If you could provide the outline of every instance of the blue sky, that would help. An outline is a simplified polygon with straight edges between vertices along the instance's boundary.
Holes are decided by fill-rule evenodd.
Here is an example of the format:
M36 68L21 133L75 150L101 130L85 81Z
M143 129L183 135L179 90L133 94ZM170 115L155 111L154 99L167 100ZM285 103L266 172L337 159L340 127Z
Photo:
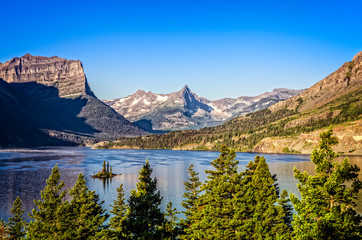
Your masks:
M296 0L284 1L190 1L186 0L150 1L63 1L5 1L1 4L0 63L29 52L33 55L58 56L70 59L81 59L90 84L99 99L109 99L127 96L139 89L161 93L166 93L179 90L186 84L198 95L211 99L226 97L251 96L280 87L299 89L308 87L325 77L362 50L362 1L300 1Z

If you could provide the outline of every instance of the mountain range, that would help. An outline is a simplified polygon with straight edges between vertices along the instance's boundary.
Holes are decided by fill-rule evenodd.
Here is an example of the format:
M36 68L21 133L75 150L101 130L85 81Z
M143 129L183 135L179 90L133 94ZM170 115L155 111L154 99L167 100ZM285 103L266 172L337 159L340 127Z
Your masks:
M250 113L244 116L234 118L219 126L203 128L198 130L176 131L161 135L152 135L139 138L121 138L116 141L100 143L94 147L105 148L135 148L147 149L151 148L185 150L219 150L220 146L224 144L238 151L245 151L271 153L301 153L310 154L319 142L319 133L331 126L339 142L335 149L338 153L349 154L362 154L362 52L359 52L352 60L345 63L338 69L325 78L299 94L284 101L279 102L265 109Z
M136 126L98 99L90 88L85 75L82 64L79 60L68 60L57 57L44 57L27 54L22 57L16 57L4 63L0 63L0 147L14 147L54 145L71 145L90 144L102 140L111 140L121 136L141 136L149 133Z
M102 100L108 105L135 124L148 131L153 132L159 132L173 130L198 129L205 127L220 125L226 121L240 116L244 116L249 113L266 108L280 101L282 101L299 94L303 90L279 89L275 89L271 92L267 92L254 97L223 98L223 99L212 101L199 96L192 91L186 84L181 90L167 94L157 94L140 90L129 96L112 100Z

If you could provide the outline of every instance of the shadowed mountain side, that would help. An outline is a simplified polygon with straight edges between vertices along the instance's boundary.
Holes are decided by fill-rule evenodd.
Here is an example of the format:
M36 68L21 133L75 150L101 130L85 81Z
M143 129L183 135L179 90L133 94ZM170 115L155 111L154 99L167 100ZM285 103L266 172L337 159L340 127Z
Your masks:
M81 61L69 60L57 57L44 57L27 54L22 57L16 57L0 65L0 79L5 80L2 84L4 95L2 99L2 117L7 127L0 133L13 132L10 137L20 141L13 140L8 143L4 139L2 146L8 145L22 147L21 140L24 134L20 134L15 123L21 118L23 131L39 131L56 139L78 145L91 144L96 141L111 140L121 137L131 137L145 135L149 133L137 127L104 103L98 100L90 88ZM50 145L49 141L42 141L35 133L34 137L34 145ZM15 105L12 109L7 105ZM31 138L31 134L25 138ZM11 95L10 100L6 97Z
M32 100L25 96L15 88L1 79L0 80L0 147L12 147L19 146L28 147L42 145L74 145L76 143L51 137L41 130L42 123L53 122L50 118L37 109L36 105Z
M109 140L121 136L145 135L144 131L135 126L127 120L93 96L85 95L72 98L61 98L57 88L43 85L35 82L19 83L8 83L0 79L1 97L0 109L2 118L1 119L0 135L2 139L0 145L4 147L19 146L60 145L67 145L90 144L100 140Z
M132 123L134 124L142 129L151 133L158 134L164 134L170 131L154 130L153 129L153 125L151 121L152 120L142 119L140 120L139 120L135 122Z

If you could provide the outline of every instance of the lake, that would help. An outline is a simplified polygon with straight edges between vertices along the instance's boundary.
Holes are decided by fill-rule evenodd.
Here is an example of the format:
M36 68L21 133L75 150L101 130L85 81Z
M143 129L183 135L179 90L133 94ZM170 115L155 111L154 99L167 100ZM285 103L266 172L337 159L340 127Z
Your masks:
M69 147L58 147L56 148L44 148L0 150L0 217L5 220L9 217L13 202L19 195L27 212L34 208L33 199L39 199L41 190L46 186L45 181L49 176L53 167L58 164L62 178L68 188L73 186L80 171L85 175L86 183L90 190L94 190L100 195L100 199L104 201L103 207L108 209L117 195L116 189L122 182L127 199L131 190L136 188L136 184L138 180L138 171L148 158L153 171L153 176L158 179L158 187L163 197L162 210L164 210L168 202L172 201L177 209L182 210L180 204L184 190L183 184L187 177L187 168L193 163L196 171L200 173L200 180L206 180L205 170L211 169L210 161L218 157L219 152L159 150L109 150ZM300 196L296 186L297 182L294 177L293 172L294 166L303 171L314 173L314 165L310 162L310 155L266 154L259 154L265 157L272 173L277 175L278 183L281 190L286 189ZM113 172L123 174L112 178L109 182L101 179L95 179L89 176L101 170L104 159L113 167ZM238 170L244 170L246 165L258 154L254 153L237 153L236 159L240 161ZM362 168L362 156L349 156L351 162ZM357 208L358 213L362 213L362 203ZM362 192L360 192L360 202L362 202Z

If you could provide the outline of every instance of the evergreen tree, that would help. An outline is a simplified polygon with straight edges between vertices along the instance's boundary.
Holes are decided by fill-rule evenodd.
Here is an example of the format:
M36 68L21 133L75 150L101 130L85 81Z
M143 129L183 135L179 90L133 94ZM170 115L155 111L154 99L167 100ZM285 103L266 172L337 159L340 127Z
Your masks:
M292 228L293 212L293 207L291 204L288 193L286 190L283 190L280 196L279 203L279 204L282 208L284 212L284 216L283 218L284 222L288 227L291 232L292 232Z
M85 184L84 176L81 172L78 176L77 182L73 188L69 190L69 195L73 198L67 206L68 207L67 222L69 223L67 231L66 236L71 239L94 239L97 234L101 232L104 223L108 217L101 205L104 202L99 202L99 196L93 191L89 191Z
M102 172L104 172L105 174L106 170L106 161L104 161L103 164Z
M3 240L8 239L9 235L9 232L6 224L3 220L2 218L0 221L0 240Z
M113 216L110 220L110 228L112 232L113 232L117 239L125 239L127 238L129 234L127 232L125 224L126 224L127 214L127 206L125 202L124 190L123 189L123 184L121 184L117 189L117 199L115 200L113 205L111 205L112 209L112 210L109 211L113 214Z
M9 218L8 227L10 238L8 239L16 240L21 239L25 236L25 232L24 229L25 223L23 214L25 210L22 207L22 203L21 198L17 197L13 204L13 208L10 211L12 215L13 216Z
M107 173L111 172L110 171L110 166L108 161L107 163Z
M241 191L236 194L235 202L236 210L234 222L238 233L236 235L238 239L268 239L285 238L284 236L289 233L289 228L284 222L285 213L283 208L277 204L279 201L279 192L276 182L275 184L276 178L270 172L264 157L257 156L254 163L249 163L250 170L246 172L245 177L243 178Z
M294 217L293 228L297 239L362 239L361 215L357 214L354 209L359 191L362 187L362 184L358 177L359 168L355 165L351 165L347 157L340 164L333 160L338 156L331 147L337 143L337 138L332 136L333 132L331 127L328 130L320 134L320 142L318 148L314 149L311 158L312 162L316 165L315 169L316 175L310 175L306 172L301 172L295 168L295 176L299 181L298 188L303 198L299 199L292 193L291 200L297 213Z
M161 239L161 231L162 225L164 221L164 217L159 207L161 203L162 199L160 193L157 189L157 178L151 179L152 169L147 159L146 163L143 167L139 172L139 180L137 184L137 190L132 190L131 195L128 200L129 210L127 217L127 228L130 232L131 236L135 239Z
M33 209L29 216L33 220L28 224L27 233L27 237L31 239L64 239L63 233L70 227L66 223L64 216L66 215L66 211L64 203L64 198L67 191L61 191L65 185L63 181L60 182L60 173L57 165L55 165L50 176L46 181L47 185L41 193L41 200L34 200L34 204L36 205L38 210Z
M200 197L197 205L198 209L193 213L191 225L186 232L188 234L187 238L192 239L236 239L236 232L232 221L234 217L234 207L232 201L237 191L238 193L240 186L240 174L237 173L238 161L234 159L236 158L235 152L223 145L221 148L221 153L219 157L211 162L211 164L214 168L214 170L206 170L208 181L201 187L205 192Z
M164 213L165 217L164 228L164 234L163 239L173 240L177 239L178 236L180 232L177 215L179 213L176 208L173 208L172 202L169 202L166 208L166 213Z
M199 179L198 175L200 174L196 172L195 172L193 168L195 167L191 164L187 170L188 174L189 177L188 177L186 182L184 183L186 192L183 195L184 199L181 204L184 207L185 211L183 211L184 215L185 215L185 219L181 221L181 228L186 233L180 237L183 239L189 239L189 236L188 231L191 229L189 228L193 221L192 217L196 213L199 196L201 191L200 188L202 184Z

